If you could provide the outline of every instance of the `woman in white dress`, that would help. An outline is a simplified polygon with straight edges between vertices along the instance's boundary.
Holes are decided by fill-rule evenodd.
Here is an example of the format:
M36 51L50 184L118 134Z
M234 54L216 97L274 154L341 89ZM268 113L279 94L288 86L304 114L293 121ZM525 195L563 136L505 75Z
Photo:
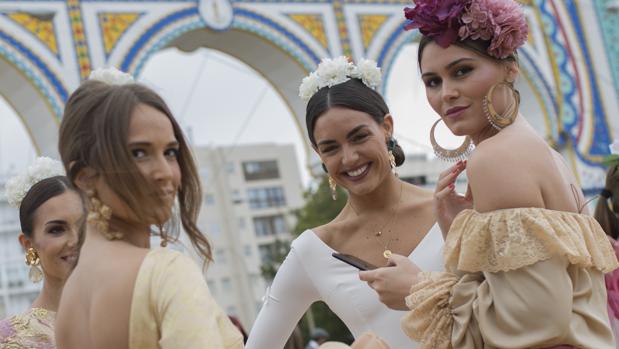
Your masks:
M299 320L312 303L323 300L346 325L356 338L366 331L372 331L387 342L392 349L415 348L401 329L400 320L405 313L387 308L372 289L359 279L359 270L332 257L332 253L337 252L353 255L377 266L399 263L400 259L390 257L391 253L406 256L426 270L442 270L442 251L443 239L432 211L432 192L407 183L397 177L395 167L404 163L404 154L393 137L393 120L384 99L374 89L380 83L380 71L373 62L365 61L356 66L342 57L332 60L324 60L315 71L301 84L301 96L309 100L306 111L308 136L314 149L321 159L333 189L340 184L348 193L347 204L336 218L327 224L305 231L292 243L291 250L278 272L265 298L265 302L251 331L247 345L247 349L271 349L282 348Z

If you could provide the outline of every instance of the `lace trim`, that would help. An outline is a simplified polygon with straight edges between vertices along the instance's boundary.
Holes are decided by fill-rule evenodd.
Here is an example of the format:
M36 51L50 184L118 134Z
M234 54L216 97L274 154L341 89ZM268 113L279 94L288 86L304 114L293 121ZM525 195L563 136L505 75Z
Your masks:
M593 267L605 273L609 272L619 267L616 256L604 232L595 219L587 215L536 208L518 208L500 210L484 213L479 213L473 210L464 210L455 219L448 234L445 247L445 265L447 270L470 272L494 272L514 270L560 255L566 256L570 263L587 268Z
M406 304L411 310L402 320L401 325L404 332L412 339L420 343L419 349L451 349L451 337L453 322L449 301L452 288L458 282L458 277L454 274L443 272L423 272L418 275L420 281L411 288L411 294L406 297Z

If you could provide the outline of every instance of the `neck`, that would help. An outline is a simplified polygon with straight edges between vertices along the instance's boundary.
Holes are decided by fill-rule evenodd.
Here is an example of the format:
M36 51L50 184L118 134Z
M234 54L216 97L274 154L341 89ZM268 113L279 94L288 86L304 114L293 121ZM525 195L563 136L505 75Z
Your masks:
M379 186L369 193L361 195L349 194L348 203L353 207L357 214L362 214L363 212L384 210L398 204L400 198L403 182L395 176L389 173L386 179L381 182Z
M137 247L146 248L150 248L150 225L131 223L113 216L110 221L109 226L110 231L120 232L122 234L122 238L116 241L123 241ZM107 240L109 239L98 231L96 226L89 224L88 231L91 232L93 237L101 238Z
M32 305L33 308L42 308L51 311L56 312L58 308L65 280L62 280L46 275L45 274L43 287L41 292L35 300Z

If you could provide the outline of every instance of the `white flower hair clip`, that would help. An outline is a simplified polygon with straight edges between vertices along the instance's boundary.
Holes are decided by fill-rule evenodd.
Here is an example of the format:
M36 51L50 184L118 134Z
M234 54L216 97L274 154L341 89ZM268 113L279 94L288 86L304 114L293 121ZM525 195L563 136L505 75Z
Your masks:
M121 71L114 67L109 67L105 68L98 68L92 71L89 76L89 80L95 80L100 81L106 83L110 85L123 85L127 84L134 83L134 79L132 75Z
M306 103L319 90L324 87L330 87L347 81L353 78L359 79L368 87L375 89L380 85L382 77L380 69L375 61L363 59L356 65L348 61L347 57L342 56L332 59L327 58L323 59L316 70L303 79L299 89L299 95Z
M617 140L610 144L609 147L610 153L613 155L619 155L619 140Z
M35 160L35 162L26 169L25 172L8 180L5 186L5 190L8 203L12 206L18 208L20 207L22 201L32 187L37 183L47 178L58 176L64 176L65 172L63 166L59 161L46 157L40 157Z

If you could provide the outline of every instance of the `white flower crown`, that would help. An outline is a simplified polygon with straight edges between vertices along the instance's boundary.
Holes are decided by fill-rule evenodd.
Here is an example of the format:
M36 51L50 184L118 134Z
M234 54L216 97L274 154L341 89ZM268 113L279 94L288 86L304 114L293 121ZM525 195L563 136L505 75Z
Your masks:
M105 68L98 68L92 71L89 76L89 80L97 80L112 85L123 85L127 84L134 83L134 79L132 75L121 71L114 67L109 67Z
M18 208L20 207L22 201L32 187L37 183L47 178L58 176L64 176L65 174L64 168L60 162L47 157L40 157L35 160L35 162L27 168L25 172L8 180L5 186L5 190L8 203L12 206Z
M303 79L299 89L299 96L306 102L319 90L324 87L330 87L347 81L353 78L359 79L368 87L375 89L380 85L382 77L380 69L375 61L363 59L356 65L348 61L347 57L342 56L332 59L327 58L323 59L316 70Z

